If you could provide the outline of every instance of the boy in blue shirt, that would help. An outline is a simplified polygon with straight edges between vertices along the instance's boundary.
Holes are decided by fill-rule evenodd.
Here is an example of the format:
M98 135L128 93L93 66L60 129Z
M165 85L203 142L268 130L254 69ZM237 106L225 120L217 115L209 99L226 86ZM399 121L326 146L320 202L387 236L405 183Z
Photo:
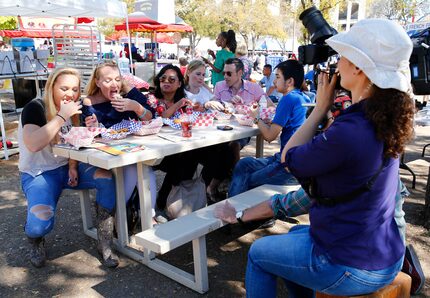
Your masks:
M276 75L275 84L277 91L284 94L277 107L275 116L271 124L267 124L260 120L258 116L258 109L253 111L255 117L254 122L260 130L263 137L266 141L270 142L276 139L280 132L280 151L273 156L265 158L257 158L247 157L240 160L234 168L232 180L228 194L231 197L261 185L265 184L286 185L284 184L298 183L293 176L280 166L280 154L282 149L293 134L305 122L306 108L301 105L306 102L303 93L299 90L304 80L304 72L303 67L297 60L288 60L279 64L276 68Z

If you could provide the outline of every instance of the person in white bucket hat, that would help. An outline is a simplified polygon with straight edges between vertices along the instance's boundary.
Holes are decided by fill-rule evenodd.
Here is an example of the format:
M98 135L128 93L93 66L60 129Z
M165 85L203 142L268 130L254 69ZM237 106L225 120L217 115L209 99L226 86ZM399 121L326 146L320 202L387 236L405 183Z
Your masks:
M349 32L336 35L325 41L342 56L337 64L342 87L351 91L352 105L341 113L327 130L315 136L319 125L333 104L336 83L339 78L323 72L318 76L316 106L307 120L291 138L284 147L281 160L286 169L297 178L313 201L309 211L310 225L296 226L287 234L264 237L256 241L250 248L246 276L247 297L276 297L276 277L281 277L285 282L289 297L314 297L316 291L332 295L349 296L372 293L392 282L402 267L405 248L394 219L395 199L398 183L399 156L404 150L405 144L412 138L413 126L414 104L407 92L409 88L408 60L412 50L412 44L403 29L392 21L378 19L360 20Z

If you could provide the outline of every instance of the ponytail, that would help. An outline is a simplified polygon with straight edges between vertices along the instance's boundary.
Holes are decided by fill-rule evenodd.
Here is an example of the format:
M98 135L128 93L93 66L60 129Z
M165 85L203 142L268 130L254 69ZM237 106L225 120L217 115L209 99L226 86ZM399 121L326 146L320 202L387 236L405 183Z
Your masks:
M228 30L226 38L226 44L229 49L232 53L235 53L237 46L237 44L235 36L235 32L232 30Z

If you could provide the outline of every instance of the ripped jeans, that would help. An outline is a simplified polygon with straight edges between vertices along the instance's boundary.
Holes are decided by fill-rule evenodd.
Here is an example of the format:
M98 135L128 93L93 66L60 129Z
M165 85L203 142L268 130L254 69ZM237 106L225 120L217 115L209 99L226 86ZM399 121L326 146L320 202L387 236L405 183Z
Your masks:
M75 188L68 185L69 178L68 173L68 164L43 173L35 177L21 171L21 184L28 203L27 212L27 220L25 226L25 232L28 237L33 238L42 237L50 232L54 225L55 213L58 201L63 189L96 189L96 200L97 204L111 212L114 210L116 196L114 175L109 178L95 178L96 172L99 168L83 163L79 163L78 168L78 184Z

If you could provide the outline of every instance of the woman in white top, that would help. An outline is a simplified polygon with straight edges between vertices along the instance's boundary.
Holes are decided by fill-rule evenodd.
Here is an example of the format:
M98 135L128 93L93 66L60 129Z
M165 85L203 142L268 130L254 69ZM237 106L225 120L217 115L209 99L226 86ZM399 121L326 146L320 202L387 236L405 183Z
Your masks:
M220 185L221 181L228 177L234 165L234 155L227 142L222 144L215 145L199 149L194 156L196 157L199 163L203 165L202 176L207 186L206 190L209 200L216 201L225 198L220 195L218 191L218 186ZM203 112L205 111L204 104L213 98L213 94L208 89L204 82L205 74L205 63L200 60L193 60L188 65L185 75L185 91L187 96L194 104L194 109Z
M116 267L119 262L118 257L112 252L111 245L113 230L113 215L115 208L115 181L111 172L86 164L54 155L52 151L52 146L59 141L58 131L66 131L72 124L78 125L81 112L80 95L80 75L77 70L69 68L58 69L49 76L46 85L44 99L34 99L24 107L19 124L18 133L20 153L19 168L21 179L22 189L28 202L25 232L31 244L30 255L30 262L36 267L43 267L47 258L44 246L44 236L50 232L54 225L55 213L58 201L63 189L96 189L97 219L98 250L102 257L103 264L109 267Z
M205 63L200 60L194 60L189 63L186 71L184 76L185 84L185 92L188 98L197 106L199 111L204 111L204 104L209 101L214 97L213 93L209 90L204 81L205 77Z

